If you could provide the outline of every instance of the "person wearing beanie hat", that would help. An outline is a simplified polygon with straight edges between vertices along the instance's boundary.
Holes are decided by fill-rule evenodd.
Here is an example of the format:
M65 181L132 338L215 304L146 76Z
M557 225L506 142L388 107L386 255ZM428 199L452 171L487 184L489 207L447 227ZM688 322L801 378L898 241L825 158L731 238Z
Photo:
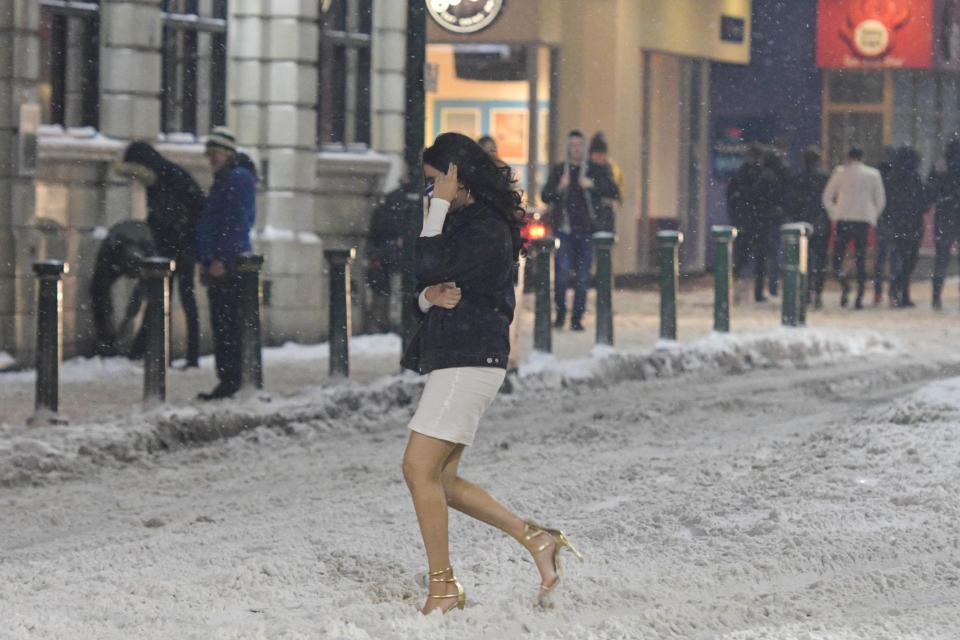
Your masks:
M590 162L594 164L608 169L618 191L618 198L604 198L603 215L598 215L598 231L614 232L616 215L615 210L617 205L621 202L624 191L624 178L622 169L609 155L607 142L602 131L597 133L593 136L589 149Z
M240 320L236 311L240 306L240 285L235 269L236 257L252 251L250 233L256 221L256 172L251 160L244 154L238 154L235 135L224 127L217 127L207 136L206 153L214 178L205 209L198 222L196 239L197 259L201 266L201 280L207 287L214 340L216 367L219 382L214 391L197 396L203 400L213 400L233 396L240 388Z
M577 331L583 331L582 318L586 310L587 288L590 280L592 264L592 233L598 229L597 211L605 198L619 199L619 191L611 176L609 168L589 162L584 134L575 128L568 135L566 160L553 166L540 196L549 209L546 220L561 243L555 255L555 283L556 327L563 327L566 317L566 295L572 272L577 274L570 329Z

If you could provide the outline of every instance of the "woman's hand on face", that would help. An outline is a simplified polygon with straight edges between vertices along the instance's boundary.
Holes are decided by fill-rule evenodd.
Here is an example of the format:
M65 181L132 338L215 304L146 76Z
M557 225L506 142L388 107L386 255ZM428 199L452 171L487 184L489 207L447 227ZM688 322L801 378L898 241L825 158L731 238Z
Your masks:
M425 294L427 301L434 305L447 309L453 309L459 302L462 296L460 288L453 282L448 282L431 286L426 289Z
M450 163L446 173L436 178L434 185L434 191L433 196L447 201L448 202L453 202L460 188L458 181L456 164Z

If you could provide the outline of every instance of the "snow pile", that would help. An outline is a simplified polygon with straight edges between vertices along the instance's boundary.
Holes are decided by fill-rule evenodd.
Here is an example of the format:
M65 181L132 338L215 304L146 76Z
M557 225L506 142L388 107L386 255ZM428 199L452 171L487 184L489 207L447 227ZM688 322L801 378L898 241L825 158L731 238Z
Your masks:
M715 333L689 344L661 340L653 351L618 352L608 347L596 347L591 358L560 361L548 354L535 353L519 370L522 386L530 388L576 384L606 385L621 381L668 377L705 370L740 372L758 368L821 365L843 358L873 355L892 355L899 351L898 345L890 339L872 332L856 332L821 329L793 329L781 327L773 330L746 334L727 334Z
M243 401L180 409L162 408L151 412L123 415L99 424L82 424L36 429L14 426L0 426L0 487L41 482L46 478L71 477L107 464L133 463L143 456L188 445L228 438L262 427L285 431L296 425L321 430L377 428L383 413L396 409L411 411L422 388L422 379L412 374L384 377L368 385L347 381L327 387L318 387L288 398L272 398L260 393ZM514 389L522 391L573 385L606 386L620 381L670 377L702 371L742 372L757 368L802 366L844 357L893 352L893 344L871 333L778 330L750 335L714 336L669 350L620 354L608 348L596 349L593 358L561 362L537 353L520 370ZM133 364L120 359L71 362L64 366L64 377L88 375L128 375ZM298 357L317 358L328 352L328 345L309 347L289 345L265 352L265 360ZM355 346L370 352L399 351L398 337L386 334L355 342Z

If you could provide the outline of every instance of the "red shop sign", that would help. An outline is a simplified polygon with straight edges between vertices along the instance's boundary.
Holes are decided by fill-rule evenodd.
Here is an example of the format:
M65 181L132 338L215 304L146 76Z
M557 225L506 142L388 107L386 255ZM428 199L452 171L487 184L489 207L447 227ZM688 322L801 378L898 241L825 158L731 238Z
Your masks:
M931 68L933 63L934 0L819 0L817 22L817 65L822 68Z

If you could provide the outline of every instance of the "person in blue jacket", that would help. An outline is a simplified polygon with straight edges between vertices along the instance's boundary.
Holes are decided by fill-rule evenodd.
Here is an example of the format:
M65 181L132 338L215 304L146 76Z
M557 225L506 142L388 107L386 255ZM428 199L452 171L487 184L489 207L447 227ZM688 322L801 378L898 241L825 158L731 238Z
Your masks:
M197 224L196 247L202 283L207 287L213 336L218 384L212 392L198 395L201 400L213 400L233 396L240 389L240 320L238 312L240 305L240 288L234 262L239 255L251 252L250 233L255 223L257 178L255 166L249 157L238 152L234 134L224 127L216 127L208 137L205 152L214 176L206 206Z

